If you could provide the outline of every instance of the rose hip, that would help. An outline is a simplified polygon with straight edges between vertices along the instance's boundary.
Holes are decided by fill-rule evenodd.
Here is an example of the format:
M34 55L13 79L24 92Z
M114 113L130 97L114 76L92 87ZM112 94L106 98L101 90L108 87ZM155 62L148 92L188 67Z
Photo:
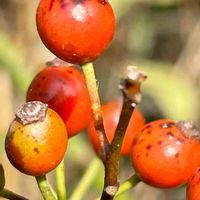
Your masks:
M37 11L36 20L38 32L42 40L46 47L58 57L66 61L71 63L82 64L93 61L101 54L111 41L113 37L115 29L115 17L111 6L107 0L41 0L38 7Z
M66 64L64 65L55 66L53 65L49 66L41 70L34 78L31 83L27 92L27 101L38 100L48 104L50 108L56 111L61 117L65 123L68 132L68 136L70 137L78 133L88 126L91 115L90 101L84 78L80 71L70 64Z
M141 179L145 182L153 186L163 188L171 188L179 186L187 182L196 169L200 163L200 150L199 133L194 127L192 123L183 121L179 122L174 122L176 121L166 119L162 119L146 124L144 128L139 132L137 133L132 145L131 151L131 155L132 163L134 169Z
M62 160L66 151L68 138L66 128L64 123L58 114L47 106L41 102L37 101L27 102L27 103L23 105L17 110L16 115L10 126L6 137L5 144L5 148L8 158L13 166L23 173L34 176L40 176L45 174L56 168L57 166Z

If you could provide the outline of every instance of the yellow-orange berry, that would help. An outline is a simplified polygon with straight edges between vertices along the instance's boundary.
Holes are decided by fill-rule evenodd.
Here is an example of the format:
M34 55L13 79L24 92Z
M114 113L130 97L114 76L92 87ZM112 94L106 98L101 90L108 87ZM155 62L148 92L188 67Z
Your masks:
M28 102L23 105L17 110L15 119L12 122L10 126L6 137L5 144L6 153L9 160L13 166L23 173L35 176L39 176L49 172L55 168L62 160L66 151L68 138L66 128L64 123L58 114L52 109L48 108L47 104L37 101Z

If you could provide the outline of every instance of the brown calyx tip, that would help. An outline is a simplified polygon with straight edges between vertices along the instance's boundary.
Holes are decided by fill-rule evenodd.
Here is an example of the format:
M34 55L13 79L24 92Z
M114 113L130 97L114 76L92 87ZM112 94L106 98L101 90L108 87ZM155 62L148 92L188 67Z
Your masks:
M190 139L194 139L192 138L196 139L194 138L200 139L200 133L199 131L193 122L189 121L185 121L183 120L176 123L176 125L177 127L181 129L181 130L185 135L186 136Z
M143 72L138 70L139 69L135 66L129 65L128 67L127 65L127 70L126 75L127 73L127 78L131 80L139 83L140 84L145 80L147 79L147 75Z
M121 84L120 82L119 88L127 98L131 100L133 104L138 104L141 100L141 94L140 90L141 84L142 84L145 79L146 81L147 76L145 73L138 70L137 67L133 66L128 66L126 72L125 76L121 79Z
M20 106L17 111L15 115L18 120L24 125L27 125L36 122L41 122L45 119L48 107L48 105L43 103L39 101L30 101Z

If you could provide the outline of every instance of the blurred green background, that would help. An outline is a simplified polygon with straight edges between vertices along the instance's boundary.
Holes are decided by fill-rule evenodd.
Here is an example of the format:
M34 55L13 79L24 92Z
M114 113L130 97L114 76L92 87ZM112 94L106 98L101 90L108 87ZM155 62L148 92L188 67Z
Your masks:
M125 0L121 1L111 0L116 15L117 21L116 33L113 42L98 60L94 63L101 99L103 103L119 96L118 86L121 75L128 65L134 65L147 73L148 78L142 86L143 97L140 107L145 117L147 122L155 119L164 118L170 118L178 120L188 120L193 121L200 127L199 103L200 69L200 12L199 1L191 0ZM34 178L22 174L14 169L7 160L4 150L4 140L7 129L17 107L25 101L25 94L28 86L31 80L38 71L43 68L46 62L53 59L54 55L49 52L41 42L36 30L35 21L35 16L38 0L33 1L21 0L0 0L0 142L1 162L4 166L6 175L6 187L26 196L31 199L41 199L37 186L35 182ZM91 147L87 140L87 134L83 133L70 140L66 156L67 190L70 195L83 174L89 163L95 156ZM135 188L116 198L119 200L186 200L184 187L172 190L162 190L150 187L141 183ZM95 180L83 199L95 199L101 192L103 180L103 168L101 167ZM133 174L130 163L129 158L123 158L121 164L121 179L124 180ZM54 172L49 174L49 179L54 185Z

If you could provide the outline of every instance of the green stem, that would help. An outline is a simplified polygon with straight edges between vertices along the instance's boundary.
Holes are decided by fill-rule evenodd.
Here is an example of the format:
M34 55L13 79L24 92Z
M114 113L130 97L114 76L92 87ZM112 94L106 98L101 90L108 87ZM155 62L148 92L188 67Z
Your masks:
M91 63L87 63L82 66L82 67L86 82L91 102L91 106L93 114L95 128L99 138L100 144L100 156L104 163L106 159L106 153L108 152L109 144L108 140L106 136L104 128L103 123L102 113L100 100L99 96L98 89L96 82L96 79L94 71L93 64Z
M127 181L123 182L120 187L119 190L116 195L117 196L128 190L133 188L134 187L141 181L135 173L134 175L130 177Z
M44 200L57 200L57 197L51 186L48 182L46 178L46 175L42 175L44 176L37 176L35 177L39 188Z
M28 200L28 199L13 192L9 190L4 188L4 189L0 191L0 197L3 197L7 199L14 200Z
M92 160L83 176L81 180L80 180L78 185L77 185L75 190L70 198L70 200L79 200L83 199L83 197L86 192L91 185L95 178L98 174L98 172L100 168L100 164L99 159L95 158L96 159Z
M57 188L58 200L67 200L66 186L65 179L65 168L64 159L63 159L56 169L56 182Z

